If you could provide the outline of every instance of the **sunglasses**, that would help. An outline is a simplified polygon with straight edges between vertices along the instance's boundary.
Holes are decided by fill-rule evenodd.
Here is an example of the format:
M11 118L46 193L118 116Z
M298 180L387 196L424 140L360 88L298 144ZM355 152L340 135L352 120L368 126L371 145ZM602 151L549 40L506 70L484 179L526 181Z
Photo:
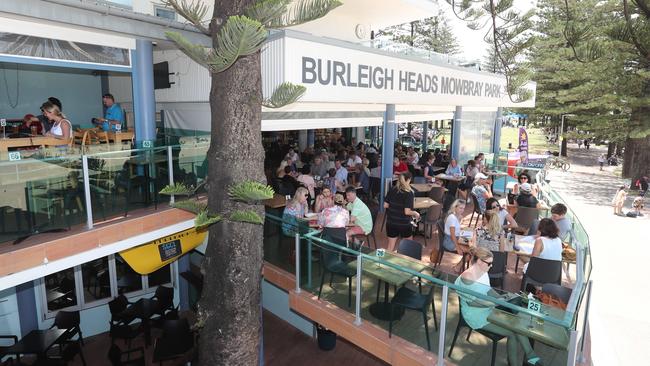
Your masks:
M526 177L521 177L520 180L528 180L528 178Z
M481 260L481 261L490 267L494 264L493 263L492 261L488 262L482 259Z
M500 208L500 205L498 204L493 205L491 207L492 209L496 209Z

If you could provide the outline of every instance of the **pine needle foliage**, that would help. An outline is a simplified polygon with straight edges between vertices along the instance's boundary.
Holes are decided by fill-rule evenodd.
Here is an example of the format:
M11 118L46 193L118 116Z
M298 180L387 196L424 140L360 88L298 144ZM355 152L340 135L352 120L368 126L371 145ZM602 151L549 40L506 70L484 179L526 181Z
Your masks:
M192 200L185 200L176 202L170 205L173 207L197 214L207 209L207 203L191 199Z
M291 104L295 102L303 96L306 91L306 87L299 85L293 84L289 82L284 82L277 87L270 98L263 101L262 104L264 107L271 108L279 108Z
M235 200L246 202L254 202L273 198L274 193L273 189L269 186L258 182L252 181L246 181L237 184L230 187L228 191L230 197Z
M233 212L232 212L229 218L230 221L241 222L245 222L254 224L258 224L260 225L264 223L264 221L259 215L259 214L254 211L250 210L238 210Z
M176 183L173 185L168 185L163 188L159 193L165 195L190 195L194 193L194 187L189 187L186 185L182 183Z
M200 228L204 228L220 221L224 218L223 217L219 215L213 215L209 214L207 210L203 210L205 211L202 211L196 216L194 224L195 224L195 228L199 229Z

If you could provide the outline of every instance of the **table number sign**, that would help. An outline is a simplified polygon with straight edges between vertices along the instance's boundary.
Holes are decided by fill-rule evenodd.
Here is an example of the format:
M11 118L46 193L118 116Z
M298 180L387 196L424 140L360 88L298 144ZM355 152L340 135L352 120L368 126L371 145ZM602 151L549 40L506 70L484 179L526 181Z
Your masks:
M17 161L21 160L21 156L19 151L11 151L13 152L9 152L8 155L9 161Z
M528 302L528 310L530 310L536 312L541 313L541 303L532 299L529 299Z
M145 148L151 148L152 146L152 141L148 140L143 140L142 143L142 147Z

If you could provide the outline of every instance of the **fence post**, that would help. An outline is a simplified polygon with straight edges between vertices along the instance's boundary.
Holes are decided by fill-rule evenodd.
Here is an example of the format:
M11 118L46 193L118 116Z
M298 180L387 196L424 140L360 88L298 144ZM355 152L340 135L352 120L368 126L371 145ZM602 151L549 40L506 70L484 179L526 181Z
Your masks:
M87 229L93 229L93 220L92 207L90 186L89 177L88 160L87 155L82 155L82 168L84 183L84 188L86 208L87 224Z
M167 146L168 164L168 175L169 185L172 186L174 185L174 180L173 163L173 159L172 146ZM174 204L175 200L175 198L173 194L170 197L170 204Z
M295 270L296 268L295 275L295 282L296 286L295 290L296 294L301 292L300 283L300 235L299 233L295 233Z
M445 345L446 325L447 320L448 300L448 293L449 289L446 285L443 287L442 298L442 302L440 323L439 332L438 356L437 365L440 366L444 366Z
M361 279L362 273L362 256L360 252L357 256L356 280L355 299L355 313L356 317L354 323L356 326L361 325L361 293L362 283L361 285L362 277Z
M587 284L587 300L585 310L583 326L582 331L582 336L580 350L578 360L581 364L586 362L586 358L584 354L584 347L586 335L587 335L588 321L590 307L590 303L592 288L592 279ZM578 311L578 309L575 310Z
M576 355L578 343L578 334L577 330L570 330L569 335L570 335L568 348L568 353L567 366L575 366L576 362Z

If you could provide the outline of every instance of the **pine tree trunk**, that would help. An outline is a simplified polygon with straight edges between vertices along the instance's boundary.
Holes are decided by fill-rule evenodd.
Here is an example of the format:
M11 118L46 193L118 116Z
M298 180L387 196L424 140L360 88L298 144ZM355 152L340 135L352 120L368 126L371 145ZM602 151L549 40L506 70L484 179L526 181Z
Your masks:
M210 227L209 241L202 268L204 275L203 295L199 303L198 323L202 325L199 344L199 364L204 366L223 365L258 365L261 328L261 274L263 255L262 225L223 221ZM211 112L211 144L208 152L209 166L208 206L211 213L227 213L236 210L252 209L262 216L263 208L259 205L250 205L230 200L227 193L227 187L235 183L250 180L265 182L263 166L264 153L261 141L261 77L260 52L239 59L226 71L212 75L210 98ZM214 12L215 18L224 19L229 15L240 14L246 5L255 2L250 0L236 1L216 0Z
M632 178L632 184L642 176L650 176L650 134L640 138L634 138L628 137L625 144L624 163L622 173L623 177ZM650 106L644 105L632 109L630 120L630 126L641 126L641 130L650 131ZM650 97L650 81L646 81L643 89L642 96L646 98Z

